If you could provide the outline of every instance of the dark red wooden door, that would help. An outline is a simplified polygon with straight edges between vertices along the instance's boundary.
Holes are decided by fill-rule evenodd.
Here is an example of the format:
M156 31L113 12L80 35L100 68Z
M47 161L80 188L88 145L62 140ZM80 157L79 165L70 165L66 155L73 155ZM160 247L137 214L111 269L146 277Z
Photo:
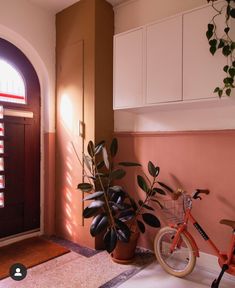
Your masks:
M4 126L4 136L0 136L0 140L4 141L4 153L0 156L4 158L4 169L0 173L4 176L5 186L0 192L4 192L4 207L0 209L0 238L40 228L40 87L37 75L33 67L27 58L20 50L10 43L0 38L0 59L6 61L17 69L23 77L26 90L26 104L8 103L0 100L0 105L4 106L4 111L8 111L0 121Z

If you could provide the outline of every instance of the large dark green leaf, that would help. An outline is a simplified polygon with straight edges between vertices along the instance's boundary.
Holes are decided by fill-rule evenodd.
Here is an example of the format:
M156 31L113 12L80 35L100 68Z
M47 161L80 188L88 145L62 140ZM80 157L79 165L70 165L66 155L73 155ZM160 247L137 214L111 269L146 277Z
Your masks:
M156 173L157 171L154 165L150 160L148 163L148 170L150 175L154 177L156 176Z
M144 223L139 220L137 220L137 224L139 229L141 233L145 233L145 227Z
M89 208L99 208L103 207L105 202L100 200L96 200L92 202L88 207Z
M126 236L123 232L122 230L118 229L117 230L117 234L118 240L122 241L123 242L127 243L129 240L130 239L126 238Z
M129 198L132 208L135 210L133 211L137 211L138 209L138 207L134 199L130 197Z
M119 219L116 218L115 221L117 228L118 229L122 231L122 234L123 232L127 240L128 239L129 241L130 235L131 233L129 228L124 222Z
M104 192L102 191L99 191L95 192L91 194L90 194L83 199L83 201L89 200L93 200L99 198L104 195Z
M161 226L159 219L154 215L149 213L145 213L141 215L143 216L142 217L145 223L152 227L153 227L157 228Z
M92 165L90 157L84 154L83 155L84 162L89 171L91 172L91 163Z
M94 143L91 141L89 141L87 148L87 150L90 156L93 157L94 157L95 154L94 149Z
M103 141L99 142L95 147L94 152L95 155L98 155L101 151L105 143L105 141Z
M115 249L117 242L118 238L117 237L116 231L112 228L109 230L108 230L104 236L103 240L105 247L106 251L109 253L110 253Z
M112 180L122 179L126 174L125 170L121 169L117 169L117 170L112 171L111 175L110 175Z
M120 186L116 185L115 186L111 186L109 189L109 193L120 193L124 195L125 193L124 189Z
M119 217L120 220L125 221L129 220L133 218L135 214L133 210L125 210L120 212L118 217Z
M108 192L110 195L110 200L116 203L121 203L125 198L125 193L120 186L114 186L109 188ZM121 202L120 200L121 198Z
M155 188L157 187L153 188L154 193L157 193L162 195L166 195L166 193L163 189L159 188Z
M118 142L116 138L114 138L111 143L110 149L110 153L112 157L115 157L117 153L118 149Z
M79 189L83 191L84 192L89 192L93 189L93 185L89 183L80 183L79 185L78 183L77 189Z
M103 158L104 162L107 169L109 169L110 165L109 164L108 154L106 149L104 146L102 150Z
M98 170L102 168L104 165L105 164L104 161L100 161L97 165L97 168Z
M121 163L117 163L121 166L129 167L136 166L141 166L141 164L134 162L119 162Z
M167 190L172 193L174 192L172 188L162 182L158 181L158 184Z
M88 218L92 217L96 215L100 208L96 207L91 208L87 207L86 207L83 212L83 216L84 218Z
M148 190L148 186L144 178L140 175L138 175L137 178L137 182L140 188L147 193L149 189Z
M96 200L92 202L89 206L85 208L83 212L83 216L84 218L88 218L93 216L97 214L97 213L100 209L100 208L104 206L104 201L98 200Z
M106 214L102 213L102 214L97 215L93 220L90 227L90 233L93 237L97 235L107 228L108 226L108 218Z

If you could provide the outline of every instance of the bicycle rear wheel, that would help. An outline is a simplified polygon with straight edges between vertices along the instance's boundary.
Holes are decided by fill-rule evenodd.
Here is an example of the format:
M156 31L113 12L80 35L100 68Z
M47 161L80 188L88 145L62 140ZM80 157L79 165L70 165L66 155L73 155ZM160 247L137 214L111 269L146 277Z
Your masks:
M163 227L158 233L155 238L154 243L154 249L156 257L159 263L167 273L179 277L183 277L191 273L195 266L196 262L196 257L194 254L192 245L190 239L183 234L181 234L180 238L176 247L172 253L170 250L171 244L176 234L177 230L175 228L167 227Z

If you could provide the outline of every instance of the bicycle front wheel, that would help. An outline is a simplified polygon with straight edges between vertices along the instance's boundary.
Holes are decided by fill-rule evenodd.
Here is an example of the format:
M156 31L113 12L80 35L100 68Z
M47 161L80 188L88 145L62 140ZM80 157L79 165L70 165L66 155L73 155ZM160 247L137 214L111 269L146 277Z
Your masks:
M177 229L169 227L163 227L156 236L154 242L154 249L156 257L159 263L167 273L179 277L183 277L191 273L195 266L196 262L196 257L194 254L193 247L191 243L190 239L183 234L181 234L178 242L173 252L171 250L171 244L177 232Z

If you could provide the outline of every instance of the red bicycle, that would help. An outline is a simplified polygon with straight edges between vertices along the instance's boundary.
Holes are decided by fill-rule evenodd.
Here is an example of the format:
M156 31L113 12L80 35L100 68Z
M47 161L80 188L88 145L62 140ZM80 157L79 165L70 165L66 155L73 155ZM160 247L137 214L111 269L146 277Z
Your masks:
M166 272L178 277L183 277L191 273L195 266L197 257L199 257L199 249L193 237L188 231L188 222L191 222L206 242L211 246L218 258L219 265L222 269L218 278L214 280L211 286L213 288L218 288L221 280L225 272L235 276L235 221L224 219L219 222L232 228L232 234L227 253L221 252L191 214L193 199L201 199L200 194L209 194L209 190L201 190L197 189L192 196L187 194L183 191L179 190L173 195L173 199L163 208L168 215L169 219L176 221L177 224L169 224L168 226L161 229L156 236L154 242L154 248L157 260ZM176 210L181 211L181 217L176 217L174 212L171 210ZM180 202L175 200L181 200Z

